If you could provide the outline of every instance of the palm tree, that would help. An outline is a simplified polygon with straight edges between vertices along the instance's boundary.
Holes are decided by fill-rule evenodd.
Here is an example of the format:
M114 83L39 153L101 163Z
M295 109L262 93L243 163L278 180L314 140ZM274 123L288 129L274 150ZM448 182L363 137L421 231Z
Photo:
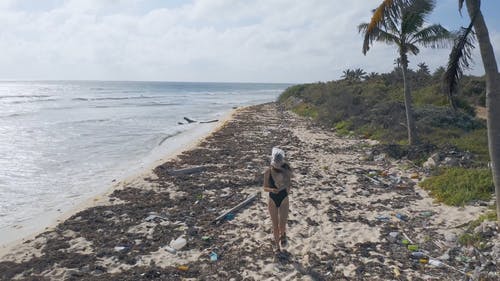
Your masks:
M408 76L408 54L418 55L419 51L417 45L434 48L447 45L450 34L445 28L438 24L429 25L424 27L426 17L431 13L435 5L435 0L385 0L374 10L370 23L363 23L358 26L358 31L364 35L364 39L362 52L366 55L373 41L385 42L390 45L397 45L399 58L398 61L401 66L403 76L404 90L404 97L407 121L408 139L409 144L413 145L417 143L417 139L412 108L412 101Z
M348 69L344 70L342 76L340 77L346 80L351 80L353 79L355 74L354 71L355 70Z
M349 81L360 82L364 77L365 79L366 72L362 69L358 68L356 69L352 69L354 70L348 69L344 70L342 75L341 78L342 78Z
M472 38L474 34L479 44L481 57L485 71L486 81L486 99L489 152L492 165L492 172L495 188L497 212L497 219L500 227L500 119L500 76L493 48L491 44L487 27L480 9L480 0L458 0L460 12L465 2L471 22L468 28L462 29L459 37L455 42L448 65L448 69L450 72L445 75L445 82L450 88L456 87L458 79L461 77L462 69L467 67L470 60L470 50L474 42ZM473 27L475 32L471 31Z
M360 81L365 78L367 73L362 69L360 68L358 68L354 70L354 77L356 81Z

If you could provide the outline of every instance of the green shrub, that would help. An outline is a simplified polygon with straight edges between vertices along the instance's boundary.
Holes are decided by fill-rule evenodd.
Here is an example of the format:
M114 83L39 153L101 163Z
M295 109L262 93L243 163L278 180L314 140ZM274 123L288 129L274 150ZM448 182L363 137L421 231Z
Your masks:
M489 162L489 157L488 140L486 127L482 129L478 129L467 133L461 134L453 138L449 139L450 144L454 145L459 149L463 151L468 151L477 155L479 160L483 162Z
M322 82L292 86L285 90L278 100L285 108L293 111L300 115L312 118L317 122L325 126L335 127L340 134L349 134L351 131L364 137L375 139L387 144L407 144L407 138L405 106L403 100L403 88L400 70L396 69L387 74L381 74L378 78L354 82L345 80ZM429 143L439 147L445 147L454 146L461 150L466 150L479 155L478 160L482 162L478 166L484 165L488 159L487 142L484 134L486 125L484 121L476 119L469 101L481 95L483 87L482 78L469 77L463 79L468 86L468 92L458 96L458 104L461 109L456 112L450 109L446 97L441 91L441 80L424 79L412 71L412 80L411 84L415 107L414 112L417 134L422 143Z
M420 183L421 186L430 191L431 196L435 197L439 201L448 205L459 206L463 205L473 200L489 200L493 191L493 182L491 172L489 169L475 169L453 168L449 168L441 171L439 175L427 179Z
M301 103L295 107L292 111L299 115L307 117L315 118L318 116L318 112L317 111L313 106L306 103Z
M341 135L349 135L352 128L352 122L351 122L347 120L345 121L341 121L335 124L335 128L337 133Z

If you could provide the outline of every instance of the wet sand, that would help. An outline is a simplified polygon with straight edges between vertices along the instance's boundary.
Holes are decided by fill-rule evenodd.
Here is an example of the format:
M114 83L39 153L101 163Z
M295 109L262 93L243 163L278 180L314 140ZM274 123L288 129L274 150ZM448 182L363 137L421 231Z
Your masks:
M306 120L281 110L273 103L239 109L227 123L196 146L159 165L148 174L125 181L92 207L82 210L51 229L17 246L0 260L0 278L26 280L64 279L69 280L182 280L375 280L405 279L422 280L455 280L464 278L463 274L448 267L437 267L421 264L410 257L410 253L400 241L406 237L436 258L452 247L449 237L460 231L456 226L476 218L486 207L453 208L437 204L417 186L420 170L407 161L397 161L381 157L371 160L365 159L373 141L339 137L329 130L317 127ZM235 215L234 219L213 225L213 219L261 189L263 172L268 164L272 146L279 146L285 150L295 174L290 199L290 216L288 224L289 245L278 255L271 243L271 223L267 213L267 194L261 193L260 197ZM168 252L169 241L181 236L187 238L187 245L175 254ZM203 166L202 172L173 176L169 171ZM462 264L448 250L450 267L461 268ZM216 262L209 259L212 252L218 255ZM390 237L390 232L397 233L395 238ZM399 220L396 215L405 215Z

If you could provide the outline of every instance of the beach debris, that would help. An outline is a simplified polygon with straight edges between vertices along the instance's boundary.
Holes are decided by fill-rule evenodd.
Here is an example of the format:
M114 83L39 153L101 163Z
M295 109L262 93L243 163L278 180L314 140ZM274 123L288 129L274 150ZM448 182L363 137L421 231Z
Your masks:
M165 217L157 215L158 214L149 214L148 217L145 218L145 221L149 222L153 222L155 219L164 220L166 221L167 219Z
M418 245L414 244L411 244L407 246L408 250L412 251L415 252L413 251L418 251L419 248Z
M212 251L209 255L210 259L210 261L216 261L218 260L218 256L217 253L213 252Z
M167 171L167 175L168 174L172 176L185 175L196 173L200 173L205 171L206 169L206 167L200 166L197 167L185 168L184 169L172 170Z
M214 120L203 121L199 122L200 124L213 123L220 121L218 119L214 119Z
M412 252L411 255L412 258L420 259L426 256L425 255L423 252L419 251L414 251L416 252Z
M107 210L103 212L103 216L107 218L112 217L114 214L114 212L110 210Z
M390 232L389 235L390 237L397 238L399 236L399 232L395 231L396 232Z
M174 248L177 251L183 248L187 243L186 239L182 237L180 237L176 239L171 241L170 243L170 247Z
M409 217L408 219L408 216L400 213L398 213L394 216L397 216L395 217L401 220L402 221L406 221L404 222L408 221Z
M118 246L114 247L114 250L118 252L121 251L125 250L127 248L124 246Z
M244 201L240 203L236 206L225 212L213 220L212 223L215 223L221 220L231 213L233 214L237 211L245 206L254 200L258 195L259 197L260 192L256 192L248 197Z
M376 218L377 220L386 222L390 220L390 219L388 216L384 215L377 215Z
M211 236L202 236L202 238L201 239L205 241L207 241L211 239Z
M377 185L381 185L382 183L382 182L369 176L365 175L363 175L363 176L371 181Z
M430 211L424 211L420 213L420 216L425 217L430 217L434 215L434 212Z
M441 260L433 259L429 259L428 262L428 264L436 267L440 267L443 266L443 262L439 261Z
M407 239L402 239L401 242L403 245L409 245L410 243L411 242Z
M405 232L402 232L403 235L406 239L407 240L412 244L416 244L408 237L408 234L407 236Z
M194 120L187 117L182 118L187 121L189 123L193 123L198 122Z
M181 265L177 267L177 269L182 271L186 271L190 268L186 265Z
M166 246L164 247L167 252L174 254L176 254L177 250L169 246Z
M396 267L394 267L393 271L396 278L397 278L401 275L400 270Z
M225 217L225 219L229 221L234 219L235 215L232 213L228 213Z
M399 233L397 232L390 232L388 235L387 240L391 242L396 242L397 238L399 235Z
M397 184L401 183L401 179L402 180L400 176L394 176L390 175L389 178L392 182L393 184Z

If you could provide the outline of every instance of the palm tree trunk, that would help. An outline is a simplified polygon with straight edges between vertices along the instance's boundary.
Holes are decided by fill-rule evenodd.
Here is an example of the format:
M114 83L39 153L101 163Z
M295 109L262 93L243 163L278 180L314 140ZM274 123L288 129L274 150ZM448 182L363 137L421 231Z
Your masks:
M404 98L406 113L407 124L408 140L409 145L414 145L417 141L416 134L415 125L412 107L412 100L409 82L409 79L407 79L407 58L405 54L401 54L401 59L402 71L404 87Z
M487 118L488 137L489 149L493 179L495 187L497 215L498 223L500 227L500 137L500 77L493 48L490 41L488 30L479 6L479 1L475 0L467 0L466 4L469 15L472 19L475 14L474 27L480 48L480 51L486 75L486 96Z

